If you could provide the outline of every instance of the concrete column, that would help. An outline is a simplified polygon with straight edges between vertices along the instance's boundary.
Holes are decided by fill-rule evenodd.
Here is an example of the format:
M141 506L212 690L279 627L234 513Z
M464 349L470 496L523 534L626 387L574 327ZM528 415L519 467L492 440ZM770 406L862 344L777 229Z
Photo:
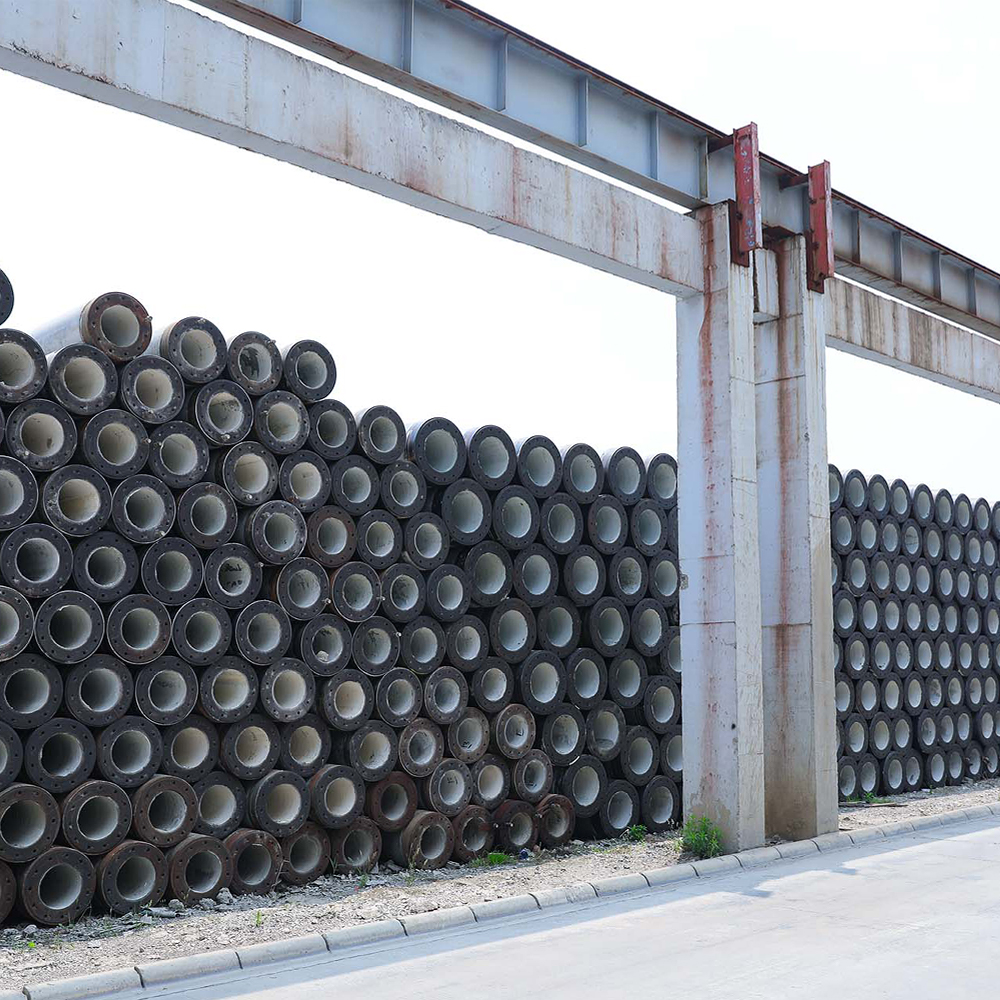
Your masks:
M828 296L807 289L804 237L798 236L782 241L774 252L757 252L756 350L755 354L758 509L760 544L764 733L765 822L767 834L800 840L837 829L836 739L832 647L832 612L825 389L825 347Z
M753 270L731 264L728 207L720 204L695 213L702 226L705 261L704 292L677 302L678 379L679 553L683 573L680 612L684 683L684 809L686 817L707 816L721 826L727 851L759 846L764 839L762 696L753 325Z

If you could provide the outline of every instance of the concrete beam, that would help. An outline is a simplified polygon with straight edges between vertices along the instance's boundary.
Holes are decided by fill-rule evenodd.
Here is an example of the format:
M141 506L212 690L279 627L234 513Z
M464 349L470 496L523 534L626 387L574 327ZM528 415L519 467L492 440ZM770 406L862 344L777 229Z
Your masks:
M836 725L833 668L825 372L825 347L829 296L808 290L805 239L799 235L780 242L775 251L762 251L758 256L771 258L761 273L775 276L778 318L757 323L755 351L757 476L761 582L765 816L766 833L795 841L837 830Z
M0 0L0 68L276 158L681 297L702 289L703 275L699 226L693 220L626 189L414 105L401 98L165 0L47 0L42 4Z
M764 840L763 708L762 703L760 573L758 534L752 269L730 264L728 206L720 205L694 213L703 228L706 260L706 292L677 303L678 384L679 554L684 577L680 608L682 657L690 667L684 671L684 815L709 817L721 827L727 852L759 846Z
M1000 402L1000 343L988 337L927 314L899 301L887 298L857 285L839 279L827 283L830 307L826 341L829 347L889 366L995 402Z

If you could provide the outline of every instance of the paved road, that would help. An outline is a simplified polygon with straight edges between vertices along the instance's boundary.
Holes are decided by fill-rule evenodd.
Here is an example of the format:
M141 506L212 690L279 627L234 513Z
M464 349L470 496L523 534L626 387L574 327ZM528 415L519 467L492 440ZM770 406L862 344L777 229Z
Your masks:
M255 1000L328 1000L331 996L369 1000L474 1000L480 998L567 1000L680 997L704 1000L899 998L918 1000L977 995L993 982L1000 954L1000 822L993 820L946 827L862 847L663 889L528 917L513 918L325 958L322 962L188 990L159 994L205 1000L245 997Z

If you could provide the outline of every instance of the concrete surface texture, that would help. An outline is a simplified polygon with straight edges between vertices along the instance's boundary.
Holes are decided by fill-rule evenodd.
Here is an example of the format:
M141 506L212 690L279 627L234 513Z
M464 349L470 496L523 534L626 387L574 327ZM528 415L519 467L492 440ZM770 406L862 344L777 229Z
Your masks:
M887 840L879 834L861 847L826 851L747 870L722 869L712 878L471 925L385 942L231 976L219 975L196 990L189 981L158 993L212 1000L235 997L275 1000L294 994L302 1000L339 995L377 1000L401 997L465 998L493 980L527 998L625 997L663 991L702 998L841 999L846 989L863 996L883 998L963 996L977 969L988 970L1000 953L994 932L1000 881L1000 822L995 816L942 827L927 826Z

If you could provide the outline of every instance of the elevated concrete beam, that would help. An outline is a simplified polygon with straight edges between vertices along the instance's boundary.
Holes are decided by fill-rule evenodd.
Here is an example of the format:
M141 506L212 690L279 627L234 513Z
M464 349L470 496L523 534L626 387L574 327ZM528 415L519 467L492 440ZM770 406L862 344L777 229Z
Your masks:
M759 846L764 841L764 797L760 577L755 420L753 293L752 270L730 263L728 206L720 205L694 213L704 229L706 264L705 293L677 303L679 519L679 556L684 575L680 612L684 683L684 815L708 817L721 826L727 852Z
M883 364L995 402L1000 402L1000 342L963 328L843 280L834 280L825 286L830 300L827 330L827 346Z
M699 226L694 220L605 180L505 142L347 76L164 0L47 0L43 3L0 0L0 67L56 87L256 151L681 297L701 290L703 275Z

